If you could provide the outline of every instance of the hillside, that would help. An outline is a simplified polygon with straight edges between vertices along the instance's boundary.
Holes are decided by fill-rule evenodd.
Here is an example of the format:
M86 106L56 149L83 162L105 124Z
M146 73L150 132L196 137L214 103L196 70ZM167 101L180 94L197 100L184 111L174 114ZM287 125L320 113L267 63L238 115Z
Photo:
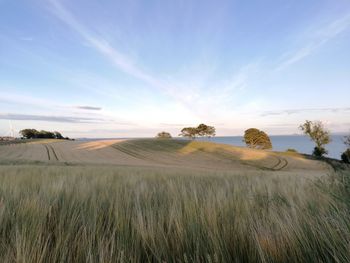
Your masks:
M136 139L138 140L131 140L79 141L44 140L33 140L26 143L8 144L0 146L0 162L27 162L34 161L46 163L58 163L88 165L98 164L123 165L133 166L174 167L197 169L201 169L224 170L242 172L247 171L277 171L287 173L303 173L319 175L329 172L330 167L324 163L309 159L302 155L273 152L237 147L209 142L177 140Z

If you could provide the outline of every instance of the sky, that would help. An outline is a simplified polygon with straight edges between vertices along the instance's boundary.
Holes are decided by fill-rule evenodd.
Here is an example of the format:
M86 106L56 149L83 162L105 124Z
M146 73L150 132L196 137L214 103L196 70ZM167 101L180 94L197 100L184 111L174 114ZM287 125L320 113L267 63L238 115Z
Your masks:
M205 123L216 127L217 136L242 135L247 128L256 127L273 135L300 133L298 126L306 120L321 120L333 133L350 132L350 0L265 0L130 0L126 1L116 0L0 0L0 135L7 135L25 128L57 130L70 137L150 137L163 130L177 136L183 127Z

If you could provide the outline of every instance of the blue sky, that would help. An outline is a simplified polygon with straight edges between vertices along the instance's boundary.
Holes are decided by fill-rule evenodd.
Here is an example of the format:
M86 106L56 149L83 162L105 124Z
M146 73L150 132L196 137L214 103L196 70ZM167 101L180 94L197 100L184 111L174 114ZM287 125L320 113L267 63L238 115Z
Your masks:
M111 0L100 1L66 0L0 0L0 135L9 134L10 121L16 131L30 127L38 129L58 130L71 137L127 137L150 136L163 129L177 135L182 127L197 125L203 122L217 127L217 135L241 135L246 128L256 127L273 134L289 134L298 133L298 127L305 119L321 120L334 132L348 132L350 128L350 2L346 0L274 1L196 0L131 0L127 1Z

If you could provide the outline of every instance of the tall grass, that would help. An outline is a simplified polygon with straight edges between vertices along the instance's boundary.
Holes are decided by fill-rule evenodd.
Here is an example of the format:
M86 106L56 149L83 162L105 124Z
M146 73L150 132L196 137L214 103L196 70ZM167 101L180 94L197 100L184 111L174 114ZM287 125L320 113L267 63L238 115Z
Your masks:
M326 178L316 182L302 176L286 176L269 173L238 175L223 173L198 172L176 169L112 167L102 167L26 166L0 166L0 262L350 262L350 223L347 191L343 183L335 179Z

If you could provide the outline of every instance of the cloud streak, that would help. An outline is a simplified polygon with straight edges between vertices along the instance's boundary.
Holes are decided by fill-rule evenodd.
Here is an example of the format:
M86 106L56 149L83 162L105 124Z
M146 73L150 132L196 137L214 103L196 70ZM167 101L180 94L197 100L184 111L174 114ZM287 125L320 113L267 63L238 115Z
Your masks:
M112 47L108 41L100 37L98 37L93 34L75 18L75 16L68 11L61 3L59 0L49 0L49 3L51 3L52 10L55 15L64 23L69 27L76 32L86 41L97 51L111 61L115 67L119 70L136 78L143 81L148 84L179 99L176 95L173 87L164 81L155 77L152 75L146 72L133 62L131 58Z
M324 45L331 40L335 38L345 31L350 28L350 13L330 23L326 26L316 31L311 40L307 44L296 51L285 54L283 59L280 63L276 70L281 70L311 55L314 53Z
M77 106L75 108L84 110L99 111L103 109L101 107L89 106Z
M324 108L304 109L291 109L276 111L267 111L260 114L261 117L273 116L286 115L297 114L301 113L318 112L329 112L333 113L344 112L350 112L350 107L345 107L341 108Z
M44 121L51 122L72 123L103 123L110 122L110 121L100 118L77 117L69 116L59 116L37 115L18 114L10 113L0 113L0 119L5 120L11 120L32 121Z

